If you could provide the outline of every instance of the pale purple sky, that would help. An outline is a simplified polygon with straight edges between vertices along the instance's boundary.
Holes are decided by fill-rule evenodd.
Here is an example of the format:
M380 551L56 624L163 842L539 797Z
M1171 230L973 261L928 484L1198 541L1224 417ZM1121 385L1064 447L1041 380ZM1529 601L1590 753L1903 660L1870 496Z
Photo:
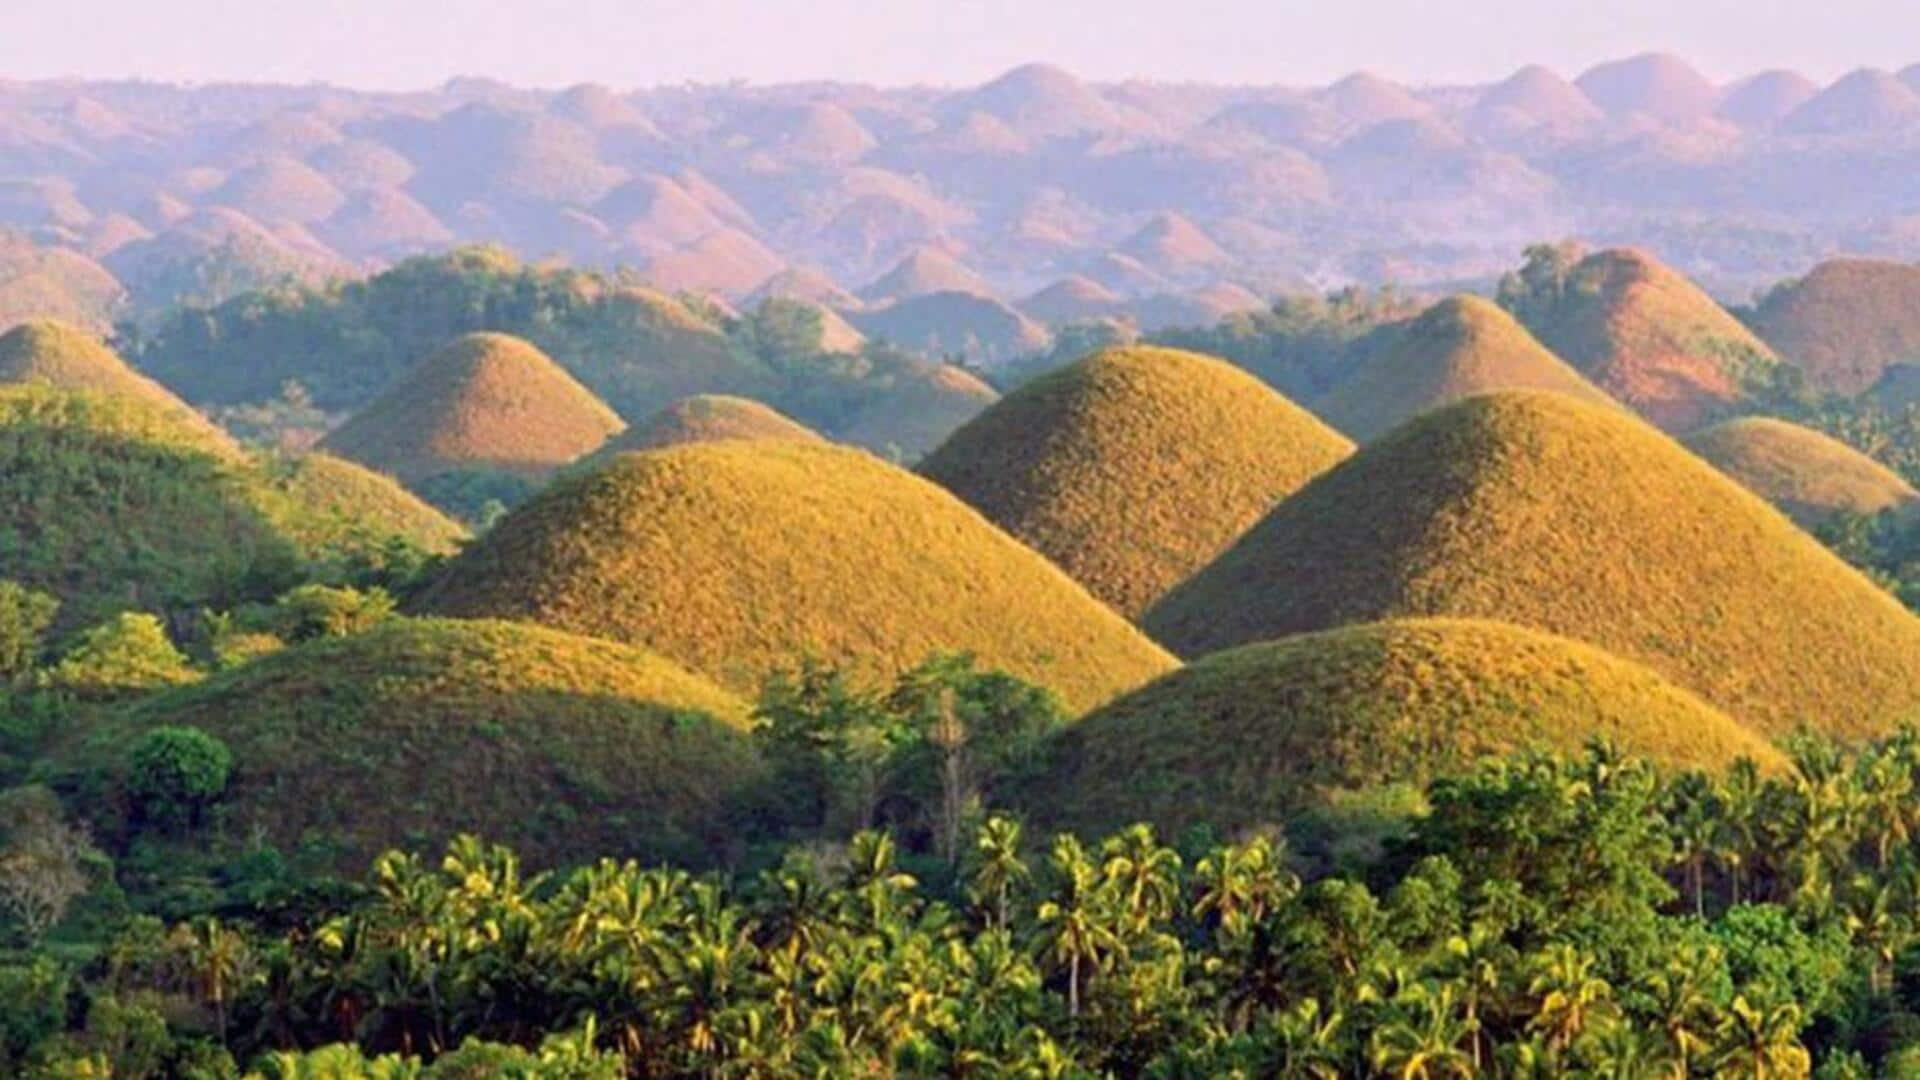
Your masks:
M1718 79L1784 65L1825 81L1856 66L1901 67L1920 60L1920 5L1914 0L1015 0L314 0L0 0L0 78L137 76L175 81L324 81L365 88L424 88L457 74L486 75L522 85L559 86L590 80L621 87L740 78L759 83L826 77L887 84L979 82L1023 61L1047 60L1094 79L1141 77L1195 81L1313 83L1365 67L1412 83L1487 81L1533 61L1573 75L1596 61L1659 48L1681 54Z

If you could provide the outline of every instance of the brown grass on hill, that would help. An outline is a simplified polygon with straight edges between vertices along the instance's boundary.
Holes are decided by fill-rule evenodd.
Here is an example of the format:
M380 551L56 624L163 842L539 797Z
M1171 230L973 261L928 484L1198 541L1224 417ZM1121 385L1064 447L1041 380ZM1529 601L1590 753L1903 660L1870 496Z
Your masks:
M1774 367L1779 361L1770 348L1689 280L1640 251L1621 249L1593 253L1575 266L1558 303L1528 326L1544 345L1573 364L1599 387L1668 431L1686 430L1700 424L1715 409L1740 398L1744 380Z
M222 453L237 453L237 448L228 435L156 381L136 371L97 338L83 330L55 320L37 319L18 324L0 336L0 385L42 382L61 390L89 391L124 396L178 415L181 420L199 431L209 448L219 448Z
M1743 755L1773 769L1785 766L1781 754L1757 734L1647 668L1570 639L1488 620L1425 618L1387 620L1252 644L1207 656L1095 711L1062 733L1032 811L1049 824L1102 833L1144 819L1168 836L1204 822L1225 833L1282 821L1341 792L1389 783L1415 784L1488 755L1535 749L1574 753L1593 737L1608 737L1624 750L1674 767L1722 768Z
M1612 404L1612 400L1542 345L1502 308L1482 298L1462 295L1442 300L1394 332L1390 343L1368 357L1316 404L1315 411L1337 428L1361 442L1373 440L1412 417L1469 396L1502 390L1531 389L1558 391L1595 403Z
M1889 468L1826 434L1773 418L1747 417L1716 425L1684 439L1687 446L1711 464L1806 527L1814 526L1842 511L1870 514L1920 503L1920 493Z
M1920 716L1920 620L1762 501L1653 429L1624 413L1549 393L1512 392L1472 398L1410 422L1325 474L1282 504L1224 555L1151 608L1142 623L1157 639L1190 656L1293 633L1397 616L1448 615L1498 619L1574 637L1646 664L1745 722L1775 734L1807 723L1848 738L1883 732Z
M731 441L688 445L616 457L596 470L564 478L513 513L451 563L415 604L427 613L524 619L594 636L642 644L739 690L754 689L769 672L809 655L868 674L890 676L941 650L971 651L981 663L1053 688L1075 709L1089 708L1170 668L1172 659L1062 573L933 484L858 450L817 443Z
M124 774L126 748L142 731L161 725L197 727L223 740L233 752L235 770L223 805L228 843L239 845L256 830L286 853L338 872L354 872L387 847L435 845L463 831L511 844L542 865L614 854L708 862L726 842L724 811L729 796L761 776L753 748L744 736L747 708L740 700L649 651L536 627L492 621L396 620L355 636L315 640L127 708L67 753L79 773ZM103 818L125 801L122 790L112 782L94 804Z
M538 349L520 339L494 332L464 335L414 366L383 394L322 441L321 448L411 483L454 470L490 469L539 478L589 452L625 427L616 414Z
M1352 452L1352 443L1244 371L1219 360L1171 348L1111 348L1027 383L958 431L922 462L919 470L1044 555L1124 615L1135 617L1168 589L1207 563L1283 498Z
M1806 373L1809 383L1822 390L1851 395L1870 389L1890 363L1920 361L1920 266L1871 259L1836 259L1819 264L1803 278L1775 289L1760 303L1751 320L1757 334Z
M768 406L750 399L728 395L704 394L682 399L609 440L592 457L597 461L618 453L654 449L667 446L732 439L765 439L799 441L820 441L822 436Z

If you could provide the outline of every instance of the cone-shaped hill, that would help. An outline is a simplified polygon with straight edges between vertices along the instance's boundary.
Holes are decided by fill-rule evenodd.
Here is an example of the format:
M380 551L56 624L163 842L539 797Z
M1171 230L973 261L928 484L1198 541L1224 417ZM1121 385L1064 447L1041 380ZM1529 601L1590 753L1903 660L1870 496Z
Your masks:
M394 539L403 540L427 554L450 555L468 535L465 528L401 486L391 478L330 454L311 452L284 460L267 462L262 470L272 488L282 493L281 525L304 549L346 557L376 554Z
M1373 440L1410 418L1472 395L1504 390L1535 389L1562 392L1594 403L1613 404L1609 398L1539 342L1499 306L1478 297L1457 296L1438 303L1401 327L1386 332L1390 337L1320 401L1314 410L1335 427L1362 442Z
M894 674L941 650L969 651L981 662L1055 689L1070 707L1083 711L1173 667L1173 659L1054 567L935 485L861 451L827 444L730 441L687 445L615 457L598 469L562 479L513 512L453 561L414 603L417 610L437 614L521 619L647 647L738 690L755 689L768 673L810 656L874 675Z
M1053 763L1031 810L1049 824L1100 833L1145 820L1168 836L1205 822L1227 835L1250 826L1280 822L1346 791L1397 782L1414 784L1487 755L1531 749L1577 752L1590 737L1607 736L1626 751L1672 766L1719 768L1744 755L1765 766L1780 766L1780 753L1756 733L1645 667L1571 639L1485 619L1411 618L1368 623L1248 645L1212 654L1084 717L1056 740Z
M409 484L455 470L492 470L539 478L593 450L624 427L619 416L533 345L505 334L479 333L463 336L414 366L393 386L323 441L322 449L392 475Z
M1398 616L1439 615L1492 618L1574 637L1646 664L1737 718L1774 734L1807 723L1846 737L1885 731L1920 714L1920 620L1765 503L1630 414L1550 393L1509 392L1475 397L1409 422L1325 474L1282 504L1215 562L1168 594L1142 620L1154 637L1189 657L1304 631Z
M210 447L219 447L230 453L235 449L229 437L159 383L133 369L97 338L81 329L53 320L40 319L21 323L0 335L0 385L42 382L59 389L119 395L178 414L184 423L198 429Z
M182 413L125 395L63 390L37 383L0 388L0 506L8 507L0 537L0 577L51 592L62 600L58 629L86 625L121 609L168 610L184 606L229 607L244 582L287 581L298 564L298 553L261 504L258 487L246 466Z
M166 725L199 728L223 740L233 752L234 774L223 808L235 841L257 829L283 850L325 859L336 872L358 872L383 849L439 842L465 831L510 844L544 865L613 854L707 862L725 839L723 809L730 796L760 775L745 729L746 706L711 683L645 650L524 625L485 621L400 619L351 637L318 639L141 703L112 718L69 753L75 776L104 775L107 790L90 793L89 806L124 807L125 748L143 730Z
M881 393L835 433L837 439L901 461L916 461L1000 398L996 391L976 375L953 364L941 364L901 374L885 392Z
M1806 276L1770 291L1753 314L1752 322L1757 334L1801 368L1816 388L1846 395L1856 395L1872 387L1889 365L1920 357L1920 265L1870 259L1833 259L1815 266Z
M704 394L682 399L609 440L594 456L595 461L620 453L678 445L733 439L766 439L810 442L822 440L818 434L761 402L735 396Z
M1212 358L1171 348L1130 347L1105 350L1026 384L960 429L919 466L922 473L1043 554L1120 612L1133 618L1167 590L1203 566L1282 499L1353 452L1351 442L1241 369Z
M1555 297L1539 309L1522 314L1539 341L1571 363L1609 395L1630 405L1663 429L1678 431L1698 426L1714 408L1741 398L1748 380L1765 375L1780 362L1769 347L1686 278L1640 251L1622 249L1597 252L1577 263Z
M38 383L0 387L0 506L10 507L0 539L0 577L51 592L63 601L56 630L88 625L117 610L173 611L228 608L241 600L266 598L295 581L303 564L382 566L401 540L427 553L450 554L464 532L386 478L323 455L257 464L240 457L223 437L209 437L204 421L178 408L158 407L126 395L64 390Z
M1842 511L1868 514L1920 504L1920 493L1889 468L1828 435L1791 423L1766 417L1747 417L1719 424L1685 438L1686 445L1705 460L1806 527L1815 526Z

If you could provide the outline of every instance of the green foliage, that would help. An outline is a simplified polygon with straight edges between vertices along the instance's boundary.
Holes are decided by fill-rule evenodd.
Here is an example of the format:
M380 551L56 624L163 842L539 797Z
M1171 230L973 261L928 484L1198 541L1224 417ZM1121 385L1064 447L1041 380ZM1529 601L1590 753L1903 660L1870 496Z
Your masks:
M16 582L0 580L0 683L16 680L35 666L41 653L43 636L51 625L59 604L55 597L20 585Z
M157 727L146 732L129 748L127 788L145 818L163 827L197 822L207 806L226 792L232 767L232 756L224 741L199 729L183 727Z
M67 1021L67 1001L70 974L50 957L41 956L24 963L0 963L0 1068L22 1069L35 1048L63 1029Z
M377 587L365 591L314 584L298 586L276 600L268 622L272 630L286 642L298 642L320 637L342 637L372 629L395 614L395 601L385 590Z
M82 693L108 696L189 683L199 677L184 654L175 647L160 619L147 613L123 612L108 621L85 631L46 674L47 682L56 687Z
M1341 380L1360 351L1357 347L1373 332L1418 313L1420 302L1388 285L1375 291L1353 286L1322 296L1280 297L1269 310L1231 313L1213 327L1171 329L1148 339L1154 343L1221 357L1253 372L1293 401L1314 401Z

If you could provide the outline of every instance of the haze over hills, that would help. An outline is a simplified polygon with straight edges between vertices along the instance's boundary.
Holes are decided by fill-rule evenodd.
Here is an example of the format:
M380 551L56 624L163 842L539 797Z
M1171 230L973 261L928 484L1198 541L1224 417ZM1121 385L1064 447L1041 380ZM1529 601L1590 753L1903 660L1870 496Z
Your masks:
M976 88L887 88L839 84L538 90L456 81L434 91L400 94L321 86L182 86L127 82L11 82L0 87L0 223L84 260L101 260L140 307L195 287L211 297L286 275L311 280L457 242L494 242L591 266L636 264L655 286L716 291L736 301L791 267L819 267L848 290L870 283L913 252L940 251L968 268L966 291L1022 297L1117 254L1135 260L1172 292L1228 280L1264 292L1288 283L1398 282L1436 285L1490 279L1520 244L1553 235L1638 244L1733 298L1838 251L1915 258L1920 238L1887 226L1911 211L1901 183L1920 160L1920 93L1891 72L1862 69L1821 87L1788 70L1713 81L1679 57L1649 54L1570 73L1533 66L1477 86L1408 86L1388 72L1363 72L1322 87L1098 84L1048 64L1028 64Z

